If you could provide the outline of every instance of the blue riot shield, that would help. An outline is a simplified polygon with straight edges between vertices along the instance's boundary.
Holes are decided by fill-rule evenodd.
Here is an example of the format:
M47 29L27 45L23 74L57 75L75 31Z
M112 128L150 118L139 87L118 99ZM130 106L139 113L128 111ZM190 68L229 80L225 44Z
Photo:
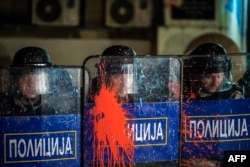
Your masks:
M1 98L0 105L0 164L4 167L25 167L44 166L49 167L81 166L81 109L82 105L81 101L82 77L82 67L51 66L47 67L18 68L10 67L0 69L0 84L1 88L0 97Z
M179 162L180 123L181 99L181 88L180 84L181 80L181 65L179 59L175 57L152 56L139 56L133 57L121 56L110 56L92 56L86 59L84 64L91 72L91 86L88 95L88 99L84 106L84 150L85 166L153 166L178 166Z
M249 55L245 54L230 54L226 55L199 55L201 56L191 55L182 57L183 63L183 96L182 119L182 133L181 156L183 163L192 166L206 166L212 163L213 164L218 166L222 165L225 151L250 151L250 140L249 136L250 118L250 112L248 92L249 87L247 74Z

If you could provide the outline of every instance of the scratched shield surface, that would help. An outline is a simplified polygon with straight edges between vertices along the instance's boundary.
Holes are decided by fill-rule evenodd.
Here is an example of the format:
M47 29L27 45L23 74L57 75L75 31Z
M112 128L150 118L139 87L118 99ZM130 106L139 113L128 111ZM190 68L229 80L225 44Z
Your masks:
M183 97L182 120L182 136L181 155L182 159L186 159L195 160L193 159L214 160L221 163L224 155L224 151L239 151L250 150L250 138L249 134L250 120L250 112L249 99L250 87L249 54L229 54L227 55L204 55L198 56L192 55L181 57L184 63L183 74ZM215 89L218 80L221 81L219 86ZM202 61L206 58L206 62Z
M51 66L51 67L16 68L8 67L0 69L0 104L0 163L2 167L15 167L54 166L81 166L81 107L82 67ZM22 86L25 79L26 86Z
M181 64L179 58L168 56L138 56L134 57L122 56L113 56L113 55L102 57L98 56L91 56L86 60L84 64L90 71L90 76L91 84L88 94L87 101L84 106L84 150L85 166L150 166L154 165L159 166L178 166L179 160L180 125L181 107Z

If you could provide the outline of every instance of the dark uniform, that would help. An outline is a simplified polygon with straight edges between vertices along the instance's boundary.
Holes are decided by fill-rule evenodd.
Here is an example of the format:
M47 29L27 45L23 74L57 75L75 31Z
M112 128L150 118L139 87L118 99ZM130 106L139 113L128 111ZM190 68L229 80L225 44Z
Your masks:
M244 96L245 98L249 98L250 96L250 70L247 70L244 74L242 78L240 80L239 78L238 84L243 88L244 92Z
M205 43L200 45L189 53L191 57L189 58L187 55L187 59L184 59L184 69L183 73L184 77L183 86L183 90L184 100L190 99L201 100L208 100L231 99L236 99L243 98L242 88L237 85L237 84L232 82L232 73L231 75L232 67L231 60L226 54L226 50L221 45L212 43ZM223 162L220 160L209 159L201 158L193 158L189 159L182 159L182 164L187 164L191 166L212 166L210 167L220 166ZM224 74L222 81L217 89L213 92L208 90L208 88L202 83L202 79L213 73L214 74Z
M184 98L187 99L191 98L196 99L210 100L214 99L234 99L243 98L242 88L238 85L232 81L232 68L231 59L225 55L226 53L225 49L221 45L217 44L210 43L206 43L199 46L189 54L194 56L184 60L184 85L183 90ZM209 92L206 88L206 86L202 85L201 79L207 75L213 73L224 73L224 78L219 88L214 92Z

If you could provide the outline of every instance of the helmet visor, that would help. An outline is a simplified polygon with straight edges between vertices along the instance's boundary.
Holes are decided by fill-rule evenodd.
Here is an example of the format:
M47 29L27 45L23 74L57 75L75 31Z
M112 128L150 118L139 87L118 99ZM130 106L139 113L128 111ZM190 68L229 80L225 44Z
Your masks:
M133 94L137 92L136 90L137 90L135 82L134 73L134 71L133 64L124 64L122 67L122 72L121 76L122 74L123 88L123 93L126 94Z
M23 96L27 96L29 98L35 98L36 96L48 93L49 89L48 74L45 70L45 69L35 69L29 70L31 69L24 69L21 74L17 76L17 82L20 92Z
M135 78L134 60L133 58L129 59L127 59L123 57L119 58L117 57L113 58L103 58L102 62L104 63L100 66L104 66L105 67L104 72L107 76L106 75L105 79L108 85L109 85L112 87L116 87L117 90L119 95L121 96L125 96L129 94L133 94L137 93L137 88Z

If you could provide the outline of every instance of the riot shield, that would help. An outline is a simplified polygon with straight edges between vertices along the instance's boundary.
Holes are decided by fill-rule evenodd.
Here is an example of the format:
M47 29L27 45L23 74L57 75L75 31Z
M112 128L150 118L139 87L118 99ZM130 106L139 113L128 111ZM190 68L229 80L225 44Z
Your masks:
M0 109L0 164L4 167L18 167L49 166L53 167L76 166L81 166L81 112L82 104L81 100L82 78L82 67L53 66L47 67L18 68L10 67L0 69L1 76Z
M191 166L229 166L225 152L229 151L250 151L250 145L249 130L250 124L249 93L248 89L249 87L247 74L248 74L249 54L229 54L227 55L202 55L198 56L194 55L182 56L183 66L183 97L182 120L182 133L181 156L182 165Z
M181 80L181 65L178 58L169 56L138 56L134 57L122 56L97 56L89 56L84 62L84 66L90 69L91 83L87 101L84 106L84 154L85 162L84 166L178 166L179 161L180 123L181 99L181 88L180 84Z

